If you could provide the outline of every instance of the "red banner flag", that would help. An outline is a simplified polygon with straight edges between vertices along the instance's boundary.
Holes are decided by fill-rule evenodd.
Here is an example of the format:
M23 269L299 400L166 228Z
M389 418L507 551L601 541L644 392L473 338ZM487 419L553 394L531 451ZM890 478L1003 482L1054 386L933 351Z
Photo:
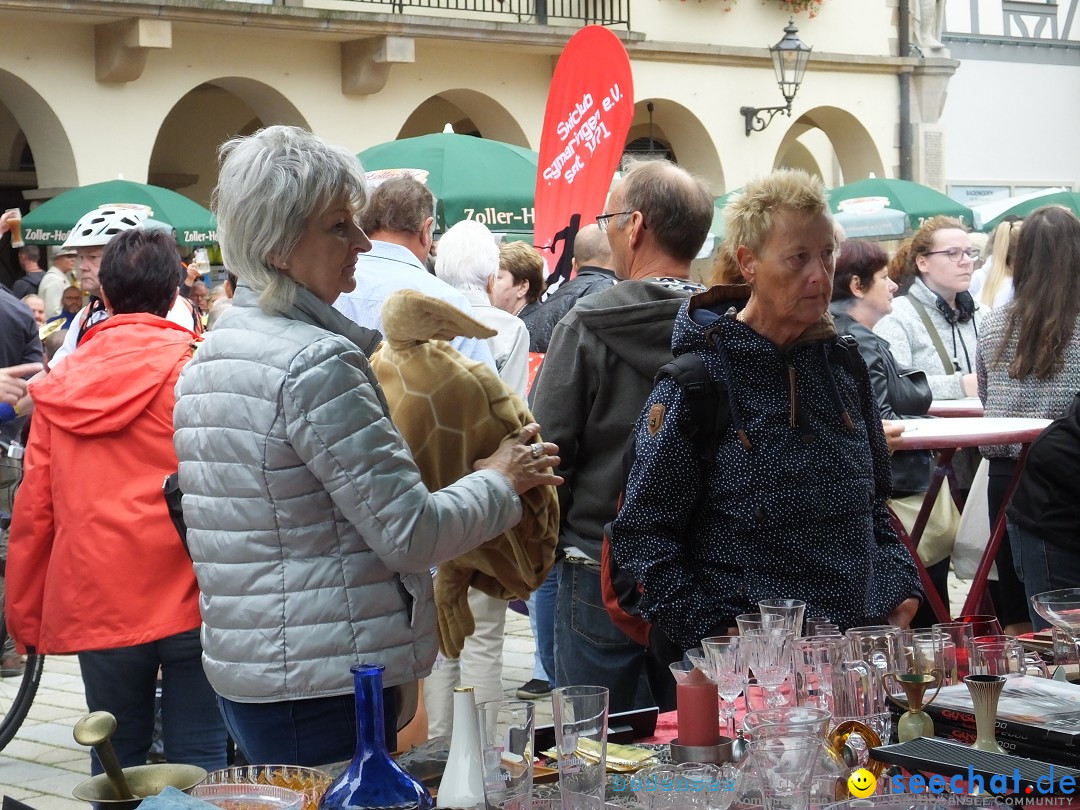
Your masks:
M550 269L554 269L565 244L563 238L553 245L556 235L568 228L574 214L580 215L580 226L588 225L602 212L613 175L619 164L634 111L632 72L626 50L616 35L604 26L590 25L580 30L569 40L558 61L550 87L540 145L535 200L534 246L553 249L542 251Z

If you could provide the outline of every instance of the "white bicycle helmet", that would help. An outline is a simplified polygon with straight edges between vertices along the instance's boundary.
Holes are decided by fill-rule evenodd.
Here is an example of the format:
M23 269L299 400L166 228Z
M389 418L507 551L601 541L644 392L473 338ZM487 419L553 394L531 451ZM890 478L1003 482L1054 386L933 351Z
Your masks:
M146 206L132 207L113 205L104 205L84 215L71 230L67 239L63 244L63 249L106 245L116 235L124 231L139 227L152 213Z

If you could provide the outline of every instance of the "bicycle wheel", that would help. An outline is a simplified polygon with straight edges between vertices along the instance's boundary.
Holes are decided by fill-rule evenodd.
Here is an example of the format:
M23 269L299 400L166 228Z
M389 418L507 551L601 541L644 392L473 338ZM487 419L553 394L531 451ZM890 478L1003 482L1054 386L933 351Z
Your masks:
M44 666L44 656L34 653L30 653L25 656L25 668L22 674L6 677L0 677L0 751L12 740L24 721L36 695ZM7 640L6 626L2 612L3 604L2 596L0 596L0 651Z

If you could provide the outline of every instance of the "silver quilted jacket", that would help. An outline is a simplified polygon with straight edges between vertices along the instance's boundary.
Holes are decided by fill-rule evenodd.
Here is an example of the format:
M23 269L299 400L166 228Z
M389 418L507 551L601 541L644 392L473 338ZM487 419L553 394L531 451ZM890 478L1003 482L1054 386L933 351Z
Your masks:
M520 501L505 477L492 471L478 471L435 493L427 491L407 446L391 421L364 352L374 349L379 333L360 328L305 290L289 312L271 315L259 309L255 292L241 286L231 306L178 379L174 425L188 541L201 593L203 665L216 693L238 702L270 702L351 693L351 666L365 661L385 664L384 685L409 682L429 673L438 648L430 566L456 556L507 530L521 519Z

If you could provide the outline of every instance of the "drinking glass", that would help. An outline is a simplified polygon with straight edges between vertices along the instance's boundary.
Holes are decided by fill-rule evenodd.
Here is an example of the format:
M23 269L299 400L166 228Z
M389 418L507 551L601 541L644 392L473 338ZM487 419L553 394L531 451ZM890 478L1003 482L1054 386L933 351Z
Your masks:
M865 661L877 668L880 672L897 671L903 664L900 652L900 628L889 625L854 627L847 630L846 635L852 643L852 650L855 658Z
M1069 588L1043 592L1035 595L1030 598L1033 607L1037 614L1067 635L1077 647L1080 656L1080 588Z
M481 702L477 708L485 798L488 810L530 810L532 802L534 728L534 705L531 701L511 700Z
M739 635L745 635L751 631L759 631L763 630L780 631L784 629L784 618L775 614L749 613L747 614L741 614L736 617L736 621L739 631Z
M765 599L758 602L759 610L762 615L775 615L783 617L785 628L792 631L795 637L803 635L803 620L806 608L806 602L796 599L776 598L774 599Z
M994 635L999 635L1003 634L1003 629L997 617L993 615L985 614L967 614L955 618L955 621L971 625L972 631L972 637Z
M821 735L794 735L750 740L749 745L751 759L761 780L763 798L765 810L806 810L809 806L813 772L822 752L824 741Z
M592 686L558 687L552 691L554 724L556 732L556 745L558 756L558 774L563 810L602 810L605 802L606 747L609 693L607 688Z
M1078 657L1077 647L1066 633L1057 627L1052 627L1051 631L1053 662L1056 666L1060 666L1070 664L1077 664L1080 660Z
M840 673L843 661L851 657L851 647L848 639L840 635L830 636L815 636L797 639L793 642L794 674L794 684L797 706L814 707L833 712L837 710L834 694L834 681Z
M748 681L748 670L745 653L740 636L717 636L703 639L702 643L708 662L708 671L717 688L721 703L721 717L724 722L725 730L730 726L732 740L735 736L734 719L736 712L735 701L746 688Z
M746 660L748 667L752 670L759 685L763 687L766 693L766 705L770 707L784 706L786 702L780 688L791 674L792 666L792 645L794 638L793 632L784 628L782 624L774 629L749 629L744 633L740 627L740 633L746 648Z
M827 617L807 617L805 621L805 636L832 635L839 633L839 626L833 622Z
M1014 637L1005 635L990 635L973 638L969 649L969 665L971 674L1010 676L1032 672L1039 677L1050 677L1047 668L1037 654L1028 654L1020 643Z
M956 650L956 669L951 673L947 672L946 674L951 683L963 683L963 678L970 674L968 660L970 642L974 637L972 623L956 621L933 624L931 630L935 633L952 641Z

